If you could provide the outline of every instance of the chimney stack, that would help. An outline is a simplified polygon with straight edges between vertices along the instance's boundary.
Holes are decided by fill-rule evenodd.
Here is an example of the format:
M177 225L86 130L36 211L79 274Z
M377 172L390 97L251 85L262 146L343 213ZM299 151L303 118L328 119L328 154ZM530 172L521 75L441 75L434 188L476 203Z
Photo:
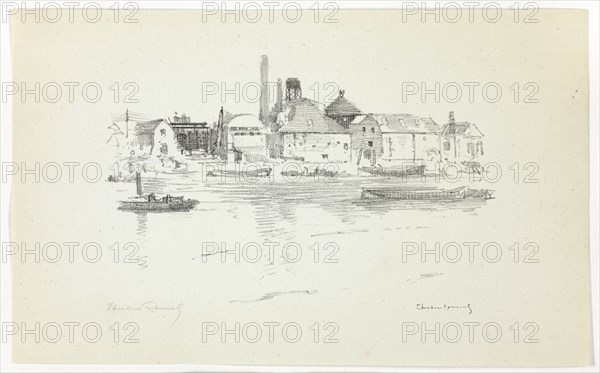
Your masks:
M276 110L278 111L282 111L283 109L283 91L282 80L279 78L277 81L277 89L276 106Z
M448 133L451 134L455 134L456 130L455 120L453 111L450 111L449 113L449 117L448 121L449 121Z
M269 116L269 98L268 75L268 68L269 70L268 61L268 55L261 55L260 74L261 90L260 97L260 101L259 118L263 123L264 127L268 126Z

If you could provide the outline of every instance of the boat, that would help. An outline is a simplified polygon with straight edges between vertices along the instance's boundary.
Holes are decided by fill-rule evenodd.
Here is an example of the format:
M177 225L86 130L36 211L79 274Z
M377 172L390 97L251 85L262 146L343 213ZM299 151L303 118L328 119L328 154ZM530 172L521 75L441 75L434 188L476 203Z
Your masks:
M194 208L198 204L198 200L188 199L184 199L184 197L173 197L168 195L160 199L151 201L147 198L133 198L127 201L120 201L119 210L138 211L152 211L157 212L180 211L188 211Z
M425 170L425 165L416 165L412 166L400 168L380 167L361 167L360 170L361 171L377 176L396 177L400 177L416 175L423 175Z
M327 170L329 169L323 168L309 169L308 167L304 167L302 171L297 171L299 170L293 168L288 170L281 171L281 175L289 177L304 176L312 177L317 176L331 177L336 177L340 174L336 169L332 170Z
M271 167L262 167L264 168L241 170L220 170L220 169L208 171L206 175L213 177L238 177L242 176L246 178L265 177L269 177L272 171Z
M136 178L137 192L138 196L125 201L119 201L120 205L118 208L119 210L134 211L170 212L177 211L188 211L195 207L199 202L193 199L186 199L182 196L171 196L168 194L161 198L157 199L153 192L145 197L142 193L141 176L139 172L136 172Z
M452 189L419 189L391 188L362 188L361 199L383 199L406 200L442 200L440 201L453 200L476 199L485 200L492 199L493 191L488 189L472 189L464 186Z

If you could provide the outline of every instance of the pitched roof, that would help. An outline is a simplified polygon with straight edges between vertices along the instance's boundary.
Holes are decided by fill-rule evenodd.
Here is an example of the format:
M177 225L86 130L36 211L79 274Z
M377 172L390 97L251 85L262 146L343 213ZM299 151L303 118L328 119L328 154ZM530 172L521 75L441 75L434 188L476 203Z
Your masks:
M154 132L160 123L163 122L163 119L155 119L157 120L153 120L144 122L138 122L135 127L134 133L137 135L143 134L154 133Z
M364 119L368 117L370 115L359 115L354 118L354 120L350 123L352 124L356 124L361 123Z
M375 119L383 133L440 133L441 129L439 125L429 117L420 117L415 115L403 113L404 114L370 114L358 117L351 124L358 124L368 117Z
M343 93L341 95L328 105L325 109L326 114L330 116L341 115L356 115L361 114L361 111L350 101L343 97Z
M482 137L484 136L479 130L476 125L468 122L456 122L453 127L449 124L445 124L442 128L441 134L444 136L461 135Z
M302 98L292 106L288 115L288 123L282 126L279 130L279 132L295 133L348 133L349 131L332 119L326 116L308 99Z

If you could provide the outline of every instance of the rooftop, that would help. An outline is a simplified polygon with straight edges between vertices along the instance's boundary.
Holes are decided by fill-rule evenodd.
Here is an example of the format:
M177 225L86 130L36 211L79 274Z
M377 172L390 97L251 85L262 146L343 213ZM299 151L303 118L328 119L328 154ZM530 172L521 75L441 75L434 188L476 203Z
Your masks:
M325 108L325 111L328 116L351 115L356 115L361 114L361 111L351 102L344 97L344 90L340 90L339 97L337 98L330 104Z
M441 129L439 125L429 117L421 117L411 114L404 113L402 114L371 114L358 116L351 124L358 124L369 117L373 118L378 124L383 133L440 133Z
M135 127L134 131L135 135L145 134L154 132L160 123L164 121L163 119L155 119L157 120L153 120L144 122L138 122Z
M475 125L471 123L467 122L456 122L453 126L448 123L443 126L441 132L442 136L450 136L455 135L472 136L483 137L483 135Z
M303 98L296 101L290 110L288 117L288 123L283 126L279 129L280 132L289 133L348 133L348 131L332 119L326 116L308 99Z

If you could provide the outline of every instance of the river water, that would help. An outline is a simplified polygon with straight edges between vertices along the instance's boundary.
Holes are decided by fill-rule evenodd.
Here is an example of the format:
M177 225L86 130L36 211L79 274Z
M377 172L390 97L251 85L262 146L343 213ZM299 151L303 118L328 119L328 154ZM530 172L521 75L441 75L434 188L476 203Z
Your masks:
M456 214L474 215L489 202L476 200L439 201L367 200L361 198L362 188L393 187L405 189L424 188L454 188L469 184L464 176L465 183L457 182L451 183L443 178L411 176L405 178L373 176L320 176L284 177L278 174L268 178L235 177L231 175L206 178L204 171L185 173L163 173L147 172L142 175L143 194L183 196L201 201L196 208L188 212L159 213L121 212L138 216L138 233L140 237L147 236L149 225L158 225L174 218L184 227L196 229L195 224L218 218L219 225L231 227L233 232L241 225L252 230L258 239L291 240L310 237L331 236L373 229L373 221L381 222L378 229L427 229L433 221ZM131 183L115 184L121 200L131 197L135 191L135 184ZM405 224L409 216L410 224Z
M172 295L180 294L190 282L207 283L214 289L214 282L231 281L236 286L223 286L211 299L216 303L272 301L280 295L299 297L310 296L312 300L325 301L333 296L343 296L346 282L355 281L357 276L365 279L376 278L383 267L405 269L389 271L390 281L397 281L408 287L426 270L421 266L401 267L402 241L419 242L432 239L452 241L459 226L466 227L461 234L477 229L481 212L492 209L496 200L426 201L379 200L361 198L362 187L432 188L485 187L469 184L467 180L451 183L429 177L390 178L377 176L301 177L293 179L278 176L249 180L205 176L203 171L184 173L142 172L143 194L154 193L159 197L168 194L199 200L199 204L189 212L149 213L117 210L117 201L135 196L135 183L106 183L113 192L114 203L105 207L121 226L128 227L128 238L138 243L145 263L143 271L161 277L169 267L168 278L184 287L171 290ZM278 245L270 251L267 242ZM488 221L494 215L488 213Z

